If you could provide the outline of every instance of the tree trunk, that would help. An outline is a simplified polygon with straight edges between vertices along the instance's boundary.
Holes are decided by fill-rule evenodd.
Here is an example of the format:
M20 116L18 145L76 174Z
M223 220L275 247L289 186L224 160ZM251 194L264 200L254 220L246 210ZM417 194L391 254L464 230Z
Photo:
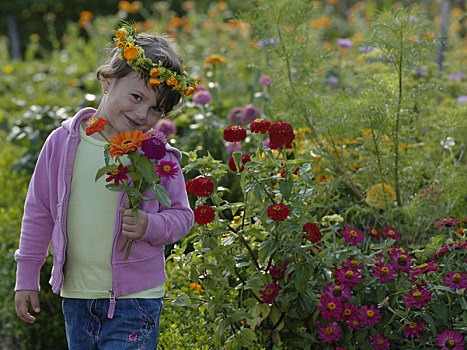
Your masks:
M440 72L443 70L444 52L446 49L448 36L449 22L449 17L451 5L449 0L442 0L440 18L441 16L441 37L438 54L437 60Z
M21 60L21 52L19 36L17 23L15 15L11 14L10 13L7 17L8 29L8 34L10 45L10 50L11 58Z

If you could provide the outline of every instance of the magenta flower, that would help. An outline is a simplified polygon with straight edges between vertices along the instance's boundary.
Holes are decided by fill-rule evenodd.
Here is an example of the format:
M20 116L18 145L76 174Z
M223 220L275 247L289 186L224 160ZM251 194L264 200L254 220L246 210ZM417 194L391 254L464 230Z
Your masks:
M459 223L461 223L461 220L453 219L449 217L450 218L446 218L440 221L437 221L436 224L440 230L446 227L453 226Z
M333 285L327 285L323 291L324 295L329 296L327 297L335 298L340 301L342 301L351 297L352 295L350 289L348 288L343 284L337 284Z
M460 104L467 103L467 95L462 95L464 96L459 96L456 100L457 103Z
M364 305L359 311L360 316L360 320L365 324L363 325L370 326L375 325L380 322L381 317L381 313L379 309L375 309L375 306L373 305L368 306Z
M345 302L343 305L343 310L341 315L339 319L339 321L343 321L347 323L355 319L359 320L358 314L359 310L358 306L356 304L349 302ZM363 327L364 323L360 325Z
M262 76L261 78L260 76L259 83L261 86L270 87L272 84L273 83L270 77L266 76Z
M325 319L331 320L334 319L339 319L340 315L342 312L342 305L339 299L333 298L334 297L323 296L320 301L321 301L321 305L316 306L317 309L321 311L321 316Z
M237 124L242 122L242 116L244 108L242 107L235 107L231 109L228 116L229 121L233 124Z
M398 240L401 238L401 235L393 228L386 227L381 230L385 233L383 234L385 238L391 238L397 241Z
M439 271L439 269L435 261L430 261L430 262L422 264L416 267L412 268L411 273L412 276L416 276L420 274L432 271L433 272Z
M457 289L467 288L467 284L466 273L454 272L450 272L445 276L445 280L442 283L451 288L455 291Z
M175 178L178 173L179 169L177 166L177 163L169 161L159 161L161 162L155 165L156 169L154 172L160 176L169 180L172 178Z
M375 239L379 241L382 239L383 235L378 229L371 227L367 227L369 228L365 228L365 232L366 231L368 236Z
M205 104L211 101L212 99L212 97L208 90L199 90L193 94L193 102L197 104Z
M355 318L351 318L353 319L346 320L346 323L349 328L358 330L364 327L364 322L363 322L357 317Z
M158 138L154 137L152 137L142 142L141 148L147 157L151 159L155 159L159 160L165 157L166 153L166 146L164 142Z
M363 280L363 279L362 275L358 271L347 268L344 267L344 268L337 269L335 273L334 278L336 281L352 288L353 287L357 284Z
M285 270L286 270L288 266L288 262L286 262L283 264L282 265L279 261L276 265L271 265L269 271L273 280L275 281L279 281L283 279L284 277Z
M350 269L355 270L363 269L364 266L363 263L359 263L356 259L352 259L348 258L341 264L344 266Z
M347 225L345 229L346 230L341 231L341 233L344 238L345 242L348 242L353 244L356 245L364 240L364 238L361 230L357 230L356 227L351 227Z
M409 324L408 324L403 327L403 331L406 337L414 338L415 337L419 340L420 336L419 332L425 330L427 330L426 329L423 322L413 322Z
M277 297L281 289L278 283L271 283L267 285L266 285L263 290L258 291L262 296L262 300L264 303L268 303L272 304Z
M441 346L441 350L463 350L465 349L464 344L465 346L465 343L462 336L458 331L452 330L445 330L440 334L436 335L438 346Z
M417 289L419 290L414 290L405 294L407 298L402 301L406 303L408 308L410 308L414 306L422 306L427 307L427 301L431 300L432 298L431 293L425 289Z
M167 137L170 137L176 134L177 130L175 123L172 120L168 119L162 119L156 124L155 129L155 131L161 133Z
M375 335L377 336L372 336L368 338L368 341L374 346L376 350L386 350L388 349L390 345L387 339L381 336L381 335L379 332Z
M402 252L398 250L394 251L396 252L390 254L390 260L391 264L397 271L400 270L406 273L410 273L411 267L411 263L412 257L408 256L407 252Z
M373 268L374 272L370 274L378 278L380 283L388 282L388 281L392 279L396 279L397 275L397 272L393 268L391 265L385 263L381 263L376 266L373 266Z
M138 338L138 334L134 332L130 333L128 336L128 340L131 342L136 342Z
M241 143L239 142L236 143L236 148L238 149L235 149L235 143L231 142L227 142L226 145L227 150L232 153L236 150L239 151L242 149Z
M324 343L332 343L332 341L337 341L340 339L341 335L341 327L335 322L330 322L324 327L321 326L319 321L317 322L318 326L317 331L320 338Z

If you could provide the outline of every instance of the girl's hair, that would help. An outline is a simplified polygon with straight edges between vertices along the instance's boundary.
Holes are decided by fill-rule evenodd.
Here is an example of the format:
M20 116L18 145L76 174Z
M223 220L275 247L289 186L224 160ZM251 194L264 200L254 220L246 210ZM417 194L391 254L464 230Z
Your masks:
M182 74L183 70L182 59L178 52L178 48L173 39L165 35L150 35L145 33L141 33L136 36L136 44L143 48L146 57L152 60L156 65L160 60L164 67L171 69L178 74ZM122 78L134 71L132 67L128 65L126 59L121 60L119 57L120 49L114 46L109 53L109 64L102 65L96 70L98 81L107 78ZM158 98L158 104L165 114L169 113L173 108L180 105L182 101L182 95L176 91L172 91L171 87L165 84L153 87L157 94ZM149 85L149 77L141 73L141 77Z

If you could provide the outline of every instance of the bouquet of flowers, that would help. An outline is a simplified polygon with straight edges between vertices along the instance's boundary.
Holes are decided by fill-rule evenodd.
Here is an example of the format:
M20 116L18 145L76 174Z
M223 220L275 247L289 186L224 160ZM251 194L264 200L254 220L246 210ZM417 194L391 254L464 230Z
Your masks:
M145 201L157 199L163 206L171 207L171 202L166 189L158 182L162 177L168 180L175 177L179 170L175 162L160 160L166 156L166 138L163 133L151 130L145 133L139 130L122 132L113 136L109 139L103 130L107 122L104 118L93 116L87 123L86 133L88 136L98 132L107 142L104 148L105 160L105 166L97 170L95 181L107 174L106 182L110 182L105 187L112 191L125 191L127 198L127 208L131 209L133 216L137 219L141 201ZM121 252L127 247L125 259L126 261L131 249L132 239L127 238L121 248ZM129 159L125 166L122 159L123 155ZM146 195L151 190L155 198Z

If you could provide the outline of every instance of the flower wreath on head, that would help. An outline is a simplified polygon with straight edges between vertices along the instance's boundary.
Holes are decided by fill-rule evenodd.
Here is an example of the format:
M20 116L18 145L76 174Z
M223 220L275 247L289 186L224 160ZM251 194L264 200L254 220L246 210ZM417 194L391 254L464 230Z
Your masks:
M172 90L176 91L182 95L191 95L198 87L198 83L197 79L191 76L185 71L181 75L168 68L164 67L161 61L156 64L151 59L147 58L142 47L136 44L136 29L134 25L129 23L123 23L115 34L114 40L117 48L121 49L119 56L121 60L126 59L128 64L136 71L140 72L150 77L149 82L151 86L158 86L164 83L169 86L172 86Z

